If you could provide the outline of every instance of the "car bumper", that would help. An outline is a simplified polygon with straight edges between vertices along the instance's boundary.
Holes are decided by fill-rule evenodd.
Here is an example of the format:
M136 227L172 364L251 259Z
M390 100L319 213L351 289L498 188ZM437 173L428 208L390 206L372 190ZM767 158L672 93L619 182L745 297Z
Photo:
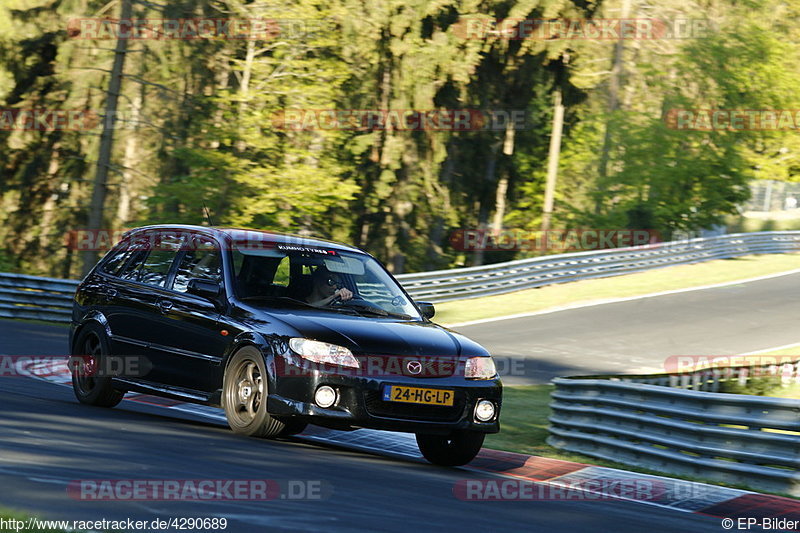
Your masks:
M432 378L417 379L404 376L389 376L380 379L326 374L322 372L314 372L312 376L296 377L286 377L279 379L273 391L268 395L267 408L271 415L306 418L310 423L340 429L365 428L419 433L444 434L457 430L467 430L485 433L495 433L499 431L499 417L502 400L502 386L499 379L487 380L467 380L462 377ZM443 406L383 401L383 390L386 385L401 385L431 389L446 389L454 392L454 406ZM337 402L329 408L323 408L315 404L313 399L316 389L323 385L329 385L337 391ZM475 418L475 405L481 399L491 400L496 408L495 417L487 422L481 422Z

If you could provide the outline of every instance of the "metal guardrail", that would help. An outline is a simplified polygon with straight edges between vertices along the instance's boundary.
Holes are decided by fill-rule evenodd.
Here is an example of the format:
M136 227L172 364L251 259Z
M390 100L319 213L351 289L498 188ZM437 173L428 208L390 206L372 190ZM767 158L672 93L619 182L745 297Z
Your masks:
M520 260L477 267L398 275L398 279L414 298L421 301L440 302L501 294L524 289L578 280L613 276L667 266L754 254L800 252L800 231L785 231L738 234L673 242L637 247L554 255ZM78 281L0 273L0 317L31 319L69 323L72 296Z
M483 266L400 275L396 276L413 298L420 301L441 302L484 296L497 295L529 288L585 279L607 277L642 271L660 267L756 254L793 252L800 251L800 231L776 231L726 235L626 248L545 256Z
M69 323L71 318L72 300L78 281L52 278L47 278L18 274L2 273L0 277L0 317L29 319L65 323Z
M734 484L743 484L758 489L800 496L800 400L710 392L688 389L717 388L721 382L732 379L742 384L753 376L766 374L781 375L783 379L800 383L800 363L769 368L767 372L704 370L681 375L657 374L646 376L595 376L555 379L548 443L558 448L591 456L668 473L687 475Z

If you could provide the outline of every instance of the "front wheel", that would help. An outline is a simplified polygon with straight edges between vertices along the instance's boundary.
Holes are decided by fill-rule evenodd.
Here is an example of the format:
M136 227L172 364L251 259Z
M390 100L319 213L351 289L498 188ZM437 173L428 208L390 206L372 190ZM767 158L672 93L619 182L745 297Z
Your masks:
M223 403L228 424L234 432L241 435L267 438L278 436L284 428L284 424L267 413L266 402L268 392L266 367L263 356L259 350L253 347L245 347L236 353L231 360L225 373L223 384Z
M459 431L446 435L436 435L416 434L416 441L423 456L431 463L442 466L460 466L469 463L479 453L485 438L485 434L471 431Z

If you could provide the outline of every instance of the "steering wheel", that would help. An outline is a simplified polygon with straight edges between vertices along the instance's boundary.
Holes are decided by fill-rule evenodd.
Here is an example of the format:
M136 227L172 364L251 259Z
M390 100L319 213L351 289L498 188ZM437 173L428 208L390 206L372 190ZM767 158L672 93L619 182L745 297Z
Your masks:
M360 296L354 294L351 298L346 301L342 300L340 296L337 296L334 300L330 302L329 306L344 306L350 303L355 302L360 302L369 303Z

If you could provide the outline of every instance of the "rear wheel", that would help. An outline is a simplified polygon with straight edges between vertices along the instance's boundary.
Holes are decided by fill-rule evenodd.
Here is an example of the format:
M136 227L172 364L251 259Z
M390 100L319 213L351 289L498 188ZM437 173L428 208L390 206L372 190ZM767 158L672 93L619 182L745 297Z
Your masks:
M485 434L471 431L459 431L446 435L436 435L416 434L417 445L425 459L434 464L444 466L459 466L469 463L479 452L484 442Z
M253 347L245 347L234 355L225 373L223 384L223 403L228 424L235 433L243 435L268 438L278 436L285 426L282 422L270 416L266 409L267 387L267 374L264 358L260 351Z
M108 343L105 334L99 326L87 325L79 334L74 344L73 357L70 362L73 390L78 400L85 404L104 407L113 407L120 403L125 394L113 388L110 377L103 377L98 375L98 370L103 367L103 359L109 355Z

